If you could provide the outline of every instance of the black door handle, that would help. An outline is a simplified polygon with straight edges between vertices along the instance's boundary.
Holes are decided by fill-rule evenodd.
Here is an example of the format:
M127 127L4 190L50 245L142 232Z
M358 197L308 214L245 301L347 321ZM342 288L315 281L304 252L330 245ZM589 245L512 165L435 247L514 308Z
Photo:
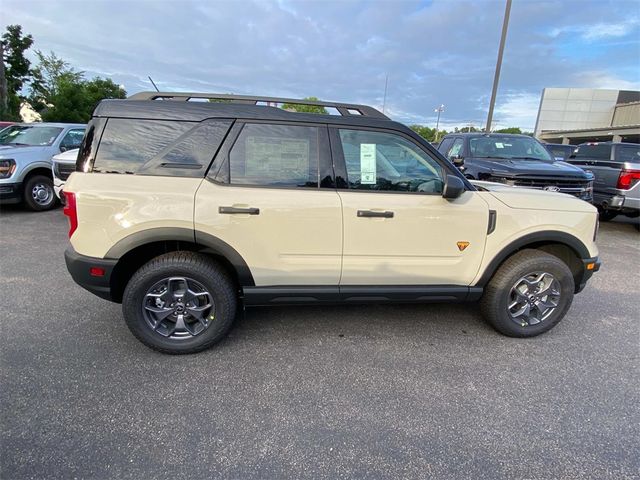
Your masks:
M368 217L393 218L394 216L394 212L392 211L382 211L362 210L358 210L357 212L357 216L360 217Z
M219 214L240 214L259 215L259 208L251 207L242 208L244 207L219 206Z

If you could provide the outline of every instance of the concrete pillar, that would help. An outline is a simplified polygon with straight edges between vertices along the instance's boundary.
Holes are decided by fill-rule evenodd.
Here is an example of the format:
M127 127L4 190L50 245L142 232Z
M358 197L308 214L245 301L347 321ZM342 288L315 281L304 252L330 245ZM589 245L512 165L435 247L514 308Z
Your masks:
M622 142L622 136L614 133L612 141L615 142Z
M569 145L570 143L570 139L567 137L562 137L562 144L565 145Z

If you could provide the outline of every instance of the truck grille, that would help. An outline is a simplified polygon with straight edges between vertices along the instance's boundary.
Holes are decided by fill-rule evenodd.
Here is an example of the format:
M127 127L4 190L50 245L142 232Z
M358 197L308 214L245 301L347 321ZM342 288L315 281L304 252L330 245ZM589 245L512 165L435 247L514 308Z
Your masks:
M553 191L573 195L584 200L591 200L593 192L593 186L591 181L587 180L555 179L527 178L519 178L507 179L509 184L519 187L523 187L535 189ZM505 179L492 177L491 181L505 183Z
M56 177L64 181L66 181L71 174L77 169L75 163L62 163L54 162L54 172Z

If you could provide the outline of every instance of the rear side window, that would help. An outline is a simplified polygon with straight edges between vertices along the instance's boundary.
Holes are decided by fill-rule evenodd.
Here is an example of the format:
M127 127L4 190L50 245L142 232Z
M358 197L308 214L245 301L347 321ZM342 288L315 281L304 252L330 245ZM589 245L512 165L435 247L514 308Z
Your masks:
M640 146L624 145L618 147L618 151L617 158L618 156L618 161L623 162L627 162L640 163Z
M592 145L582 145L576 150L575 155L576 159L582 158L586 158L602 160L609 160L611 152L611 144L594 144Z
M106 173L136 173L146 162L150 160L166 147L174 142L182 135L197 124L190 122L126 119L110 118L105 127L96 156L93 168L93 172Z
M319 127L303 126L256 124L248 124L243 127L229 155L229 184L280 187L318 187L319 139Z

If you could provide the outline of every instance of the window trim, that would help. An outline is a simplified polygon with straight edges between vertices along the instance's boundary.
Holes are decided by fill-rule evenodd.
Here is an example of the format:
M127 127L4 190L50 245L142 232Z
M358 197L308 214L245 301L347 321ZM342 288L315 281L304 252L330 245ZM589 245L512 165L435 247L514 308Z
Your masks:
M251 188L306 191L304 190L315 191L328 190L335 191L335 174L331 160L332 156L329 142L327 124L323 123L243 119L238 119L231 128L213 160L212 166L219 162L219 166L214 173L212 167L205 178L215 184L220 186L240 188ZM281 186L271 185L254 185L236 184L230 182L230 155L245 126L254 124L280 126L314 127L318 129L318 187ZM332 187L321 187L323 171L331 176Z
M444 164L440 159L433 155L419 143L415 141L412 137L404 132L397 130L381 128L344 125L329 125L329 135L336 176L336 184L340 179L347 183L347 187L338 186L335 191L342 192L371 193L378 194L413 195L442 196L442 193L378 190L361 190L348 188L348 178L342 145L339 133L339 129L348 130L356 130L383 133L400 136L415 146L440 166L444 176L443 182L446 181L446 176L452 174L448 165ZM465 181L465 192L470 190Z

